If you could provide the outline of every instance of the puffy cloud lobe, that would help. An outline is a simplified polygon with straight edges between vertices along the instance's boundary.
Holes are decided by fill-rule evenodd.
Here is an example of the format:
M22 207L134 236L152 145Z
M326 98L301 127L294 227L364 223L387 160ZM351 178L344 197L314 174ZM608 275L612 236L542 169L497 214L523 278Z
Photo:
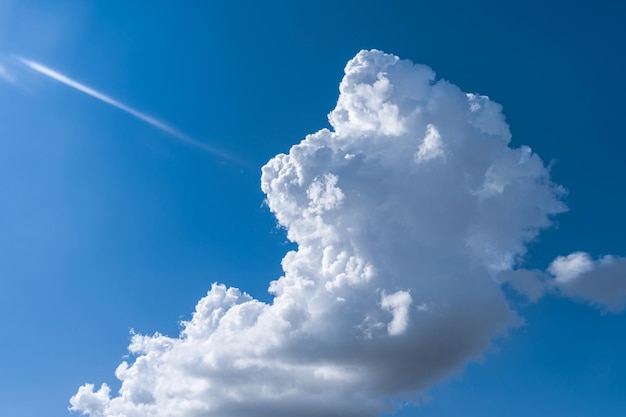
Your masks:
M508 284L517 292L523 295L531 302L535 302L547 293L553 293L587 303L606 312L619 313L626 309L626 258L609 255L605 255L594 261L588 253L582 252L575 252L565 256L560 256L553 260L546 271L521 269L502 271L497 278Z
M557 283L562 284L573 281L581 275L586 273L594 269L594 263L588 254L583 252L578 252L565 256L557 257L548 268L548 271L554 275ZM610 257L599 261L602 263L607 263L611 261Z
M94 384L85 384L79 388L78 392L72 399L72 408L93 416L103 416L110 400L110 388L105 384L102 385L99 390L94 392Z
M381 307L393 314L393 318L387 325L389 335L399 335L405 332L408 326L409 314L409 308L412 302L412 298L408 291L399 291L390 295L383 295L381 302Z
M556 258L547 269L555 278L550 286L556 287L563 295L586 302L613 313L618 313L626 309L626 259L610 255L604 256L597 260L593 260L590 255L584 252L576 252L569 255Z
M434 125L428 125L426 135L423 140L422 144L420 145L417 153L416 158L418 162L438 157L443 155L442 142L441 137L439 133Z
M136 360L119 366L115 375L123 382L119 394L112 397L106 384L98 390L87 383L71 398L72 409L95 417L302 416L376 416L396 399L411 399L437 381L483 354L494 338L519 322L494 277L500 272L510 270L542 228L551 226L551 216L566 209L560 200L563 190L552 183L542 160L527 147L509 148L510 133L499 105L484 96L468 94L446 80L436 80L432 69L375 50L360 52L347 64L336 108L328 115L333 130L324 129L308 136L286 154L277 155L263 167L261 183L269 207L299 249L287 253L282 262L284 275L269 285L274 299L269 305L253 299L238 290L215 284L176 337L134 335L130 348Z

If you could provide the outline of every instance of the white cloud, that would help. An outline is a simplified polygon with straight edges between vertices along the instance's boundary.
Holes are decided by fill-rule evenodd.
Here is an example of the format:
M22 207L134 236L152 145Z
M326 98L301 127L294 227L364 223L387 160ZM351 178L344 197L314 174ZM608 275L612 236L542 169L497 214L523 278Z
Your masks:
M542 160L527 147L509 148L510 133L499 105L482 96L466 93L445 80L436 81L432 69L377 51L361 51L346 67L336 108L328 115L333 130L324 129L310 135L285 154L277 155L263 167L261 183L269 207L299 249L287 253L283 260L284 275L269 285L274 298L269 305L253 299L236 289L214 284L178 337L134 335L130 348L136 360L119 366L115 375L122 381L120 393L111 397L107 386L84 385L71 400L72 409L95 417L304 416L376 416L395 399L410 399L485 352L493 339L519 323L494 277L498 272L510 270L542 228L551 226L551 216L566 209L560 200L563 190L552 183Z
M609 255L605 255L594 261L588 253L582 252L575 252L565 256L560 256L553 260L546 271L520 269L503 271L497 276L501 281L509 283L511 287L519 293L527 297L531 302L535 302L547 293L553 293L579 301L587 303L606 312L619 313L626 309L626 258Z
M564 295L577 300L583 301L610 312L618 313L626 309L626 259L610 255L604 256L597 260L593 260L589 254L582 252L578 252L565 256L556 258L547 269L554 277L553 285Z
M96 391L94 391L94 384L85 384L79 388L78 392L72 399L72 406L76 409L80 410L85 413L94 416L104 416L108 405L110 401L110 389L105 383Z
M558 257L548 266L548 271L554 275L556 281L561 284L569 282L577 278L581 275L594 269L594 263L588 254L583 252L578 252L565 256Z

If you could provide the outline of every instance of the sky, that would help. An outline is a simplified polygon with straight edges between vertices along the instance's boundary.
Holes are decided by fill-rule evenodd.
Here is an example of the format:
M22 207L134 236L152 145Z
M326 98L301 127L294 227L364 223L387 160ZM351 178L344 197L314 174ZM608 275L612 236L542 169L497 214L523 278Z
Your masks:
M0 8L0 415L25 416L243 416L384 416L418 417L564 415L626 417L626 336L626 221L623 116L626 106L624 7L605 0L590 2L390 1L295 2L37 1L7 0Z

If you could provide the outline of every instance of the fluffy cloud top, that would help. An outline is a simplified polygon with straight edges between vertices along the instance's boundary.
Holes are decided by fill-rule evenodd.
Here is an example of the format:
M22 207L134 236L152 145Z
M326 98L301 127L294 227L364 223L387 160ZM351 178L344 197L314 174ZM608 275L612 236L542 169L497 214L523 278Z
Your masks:
M178 337L135 335L130 346L135 361L119 365L115 375L123 382L118 394L111 396L108 386L83 385L71 400L72 409L94 417L305 416L377 416L397 399L411 399L437 381L484 353L493 339L520 322L510 307L495 276L512 269L541 229L551 226L551 216L566 209L560 200L563 190L552 183L542 160L527 147L511 148L509 130L499 105L483 95L467 94L446 80L437 80L432 69L376 51L360 51L346 66L337 106L328 116L333 130L324 129L308 136L286 154L277 155L263 167L261 183L269 207L299 249L287 253L282 262L284 275L270 284L273 301L267 305L235 289L215 284L199 303ZM550 268L563 291L578 297L595 271L601 275L603 260L590 270L583 259L557 259ZM596 293L595 302L613 302Z

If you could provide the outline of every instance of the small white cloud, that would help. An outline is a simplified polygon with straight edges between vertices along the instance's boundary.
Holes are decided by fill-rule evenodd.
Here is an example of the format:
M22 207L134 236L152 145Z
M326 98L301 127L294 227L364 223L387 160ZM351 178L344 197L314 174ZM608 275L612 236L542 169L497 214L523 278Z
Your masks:
M607 312L620 313L626 309L626 258L611 255L607 255L595 260L586 252L575 252L566 256L560 256L553 260L546 271L520 269L504 271L498 275L498 279L509 284L513 289L527 297L530 301L535 302L548 292L555 292L562 296L578 301L584 302Z
M576 252L567 256L555 258L547 270L555 277L553 285L564 295L593 305L613 313L618 313L626 309L626 259L610 255L604 256L597 260L593 260L589 254L582 252Z

